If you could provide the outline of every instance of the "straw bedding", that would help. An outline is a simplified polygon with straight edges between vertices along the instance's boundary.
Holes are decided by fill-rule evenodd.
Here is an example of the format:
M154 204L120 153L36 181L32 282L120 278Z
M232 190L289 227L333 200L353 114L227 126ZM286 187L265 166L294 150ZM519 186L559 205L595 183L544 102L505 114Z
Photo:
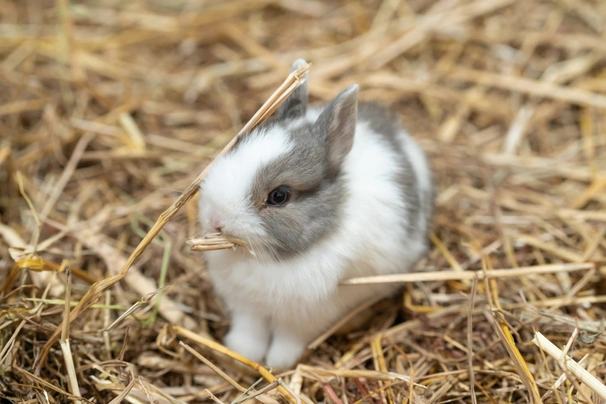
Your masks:
M158 403L231 402L243 393L263 402L395 403L482 402L605 402L602 382L606 377L604 336L606 197L606 3L599 0L290 1L286 0L170 1L2 1L0 7L0 400L4 402L154 402ZM403 283L403 294L374 304L364 327L321 337L295 370L273 375L261 367L246 372L218 344L230 324L222 305L214 296L198 252L191 252L186 240L199 236L195 198L173 208L174 217L154 227L155 220L170 206L288 75L291 62L301 56L312 62L309 85L313 100L328 100L352 82L361 84L361 98L389 103L430 156L437 184L436 214L430 255L419 265L420 272L395 279ZM562 356L552 357L532 342L538 332L589 372L579 376Z

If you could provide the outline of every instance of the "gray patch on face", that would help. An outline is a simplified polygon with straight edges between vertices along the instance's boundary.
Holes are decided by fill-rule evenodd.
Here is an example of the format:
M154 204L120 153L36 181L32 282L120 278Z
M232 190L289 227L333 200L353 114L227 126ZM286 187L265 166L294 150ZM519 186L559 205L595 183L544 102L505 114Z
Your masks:
M274 258L285 259L305 251L337 228L345 194L345 187L340 173L330 173L327 161L326 135L313 125L309 123L288 132L295 146L292 151L261 168L255 176L251 194L252 203L256 206L265 229L270 235L269 240L264 240ZM269 192L279 186L288 186L293 193L289 202L283 206L268 206L264 204Z

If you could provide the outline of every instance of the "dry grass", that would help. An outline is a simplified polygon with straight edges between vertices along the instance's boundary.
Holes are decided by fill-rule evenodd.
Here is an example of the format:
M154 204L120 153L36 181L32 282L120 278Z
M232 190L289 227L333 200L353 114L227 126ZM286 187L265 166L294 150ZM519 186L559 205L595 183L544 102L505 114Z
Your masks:
M604 402L606 267L606 3L599 0L480 0L328 2L277 0L83 2L47 1L0 2L0 397L13 402L231 402L252 395L260 402L396 403L479 402ZM359 330L321 335L296 370L276 375L217 344L229 326L226 312L214 296L199 256L185 241L201 236L196 220L195 185L203 169L286 78L292 61L300 56L313 63L309 85L313 100L327 100L351 83L361 84L361 97L390 103L430 156L438 185L432 252L420 266L425 272L400 276L405 294L372 305L373 317ZM543 352L545 338L563 351ZM236 366L230 356L255 369L252 373ZM380 282L386 279L359 279L353 282Z
M209 251L225 249L234 249L238 246L243 247L248 247L251 252L252 252L246 241L241 239L225 236L219 233L212 233L210 234L206 234L201 237L188 240L187 243L190 247L192 251Z

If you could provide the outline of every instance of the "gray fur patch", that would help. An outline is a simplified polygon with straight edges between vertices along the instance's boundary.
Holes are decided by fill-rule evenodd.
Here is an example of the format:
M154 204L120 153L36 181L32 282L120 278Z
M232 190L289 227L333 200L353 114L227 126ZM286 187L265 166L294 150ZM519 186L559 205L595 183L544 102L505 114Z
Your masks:
M358 108L358 121L367 123L374 132L381 136L384 140L388 142L391 148L401 153L402 145L398 138L399 133L401 129L397 115L391 110L377 103L364 102L360 102Z
M265 229L271 236L267 243L275 258L284 259L303 252L336 229L343 204L345 188L339 173L330 173L327 161L326 134L322 132L310 122L288 132L295 145L292 151L260 169L254 178L251 196L253 202L257 208ZM279 186L288 186L292 191L291 199L288 204L278 207L265 205L267 194Z

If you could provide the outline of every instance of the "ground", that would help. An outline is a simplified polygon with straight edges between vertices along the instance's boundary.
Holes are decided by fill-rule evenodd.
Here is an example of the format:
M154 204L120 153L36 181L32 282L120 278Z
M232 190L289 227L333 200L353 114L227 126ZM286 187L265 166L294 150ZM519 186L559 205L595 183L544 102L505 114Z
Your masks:
M497 402L605 402L585 381L571 374L557 385L563 368L532 342L537 331L568 353L602 383L606 377L604 336L606 197L606 3L599 0L292 1L288 0L174 1L2 1L0 9L0 278L0 398L14 402L69 402L71 393L102 404L117 399L163 402L231 402L260 377L257 371L248 372L217 350L230 321L213 292L199 254L190 250L185 241L199 234L195 198L183 205L152 242L135 249L163 211L167 209L285 79L294 60L301 57L312 63L309 85L312 101L329 100L350 84L359 83L363 100L378 100L392 107L429 156L438 186L431 252L398 296L371 307L373 317L360 329L329 337L310 350L296 370L275 375L281 379L258 398L265 403L297 397L306 402ZM72 304L71 324L63 320L66 295ZM179 341L205 356L199 359ZM195 341L187 330L205 338ZM105 279L91 290L90 282ZM478 281L467 275L478 270Z

